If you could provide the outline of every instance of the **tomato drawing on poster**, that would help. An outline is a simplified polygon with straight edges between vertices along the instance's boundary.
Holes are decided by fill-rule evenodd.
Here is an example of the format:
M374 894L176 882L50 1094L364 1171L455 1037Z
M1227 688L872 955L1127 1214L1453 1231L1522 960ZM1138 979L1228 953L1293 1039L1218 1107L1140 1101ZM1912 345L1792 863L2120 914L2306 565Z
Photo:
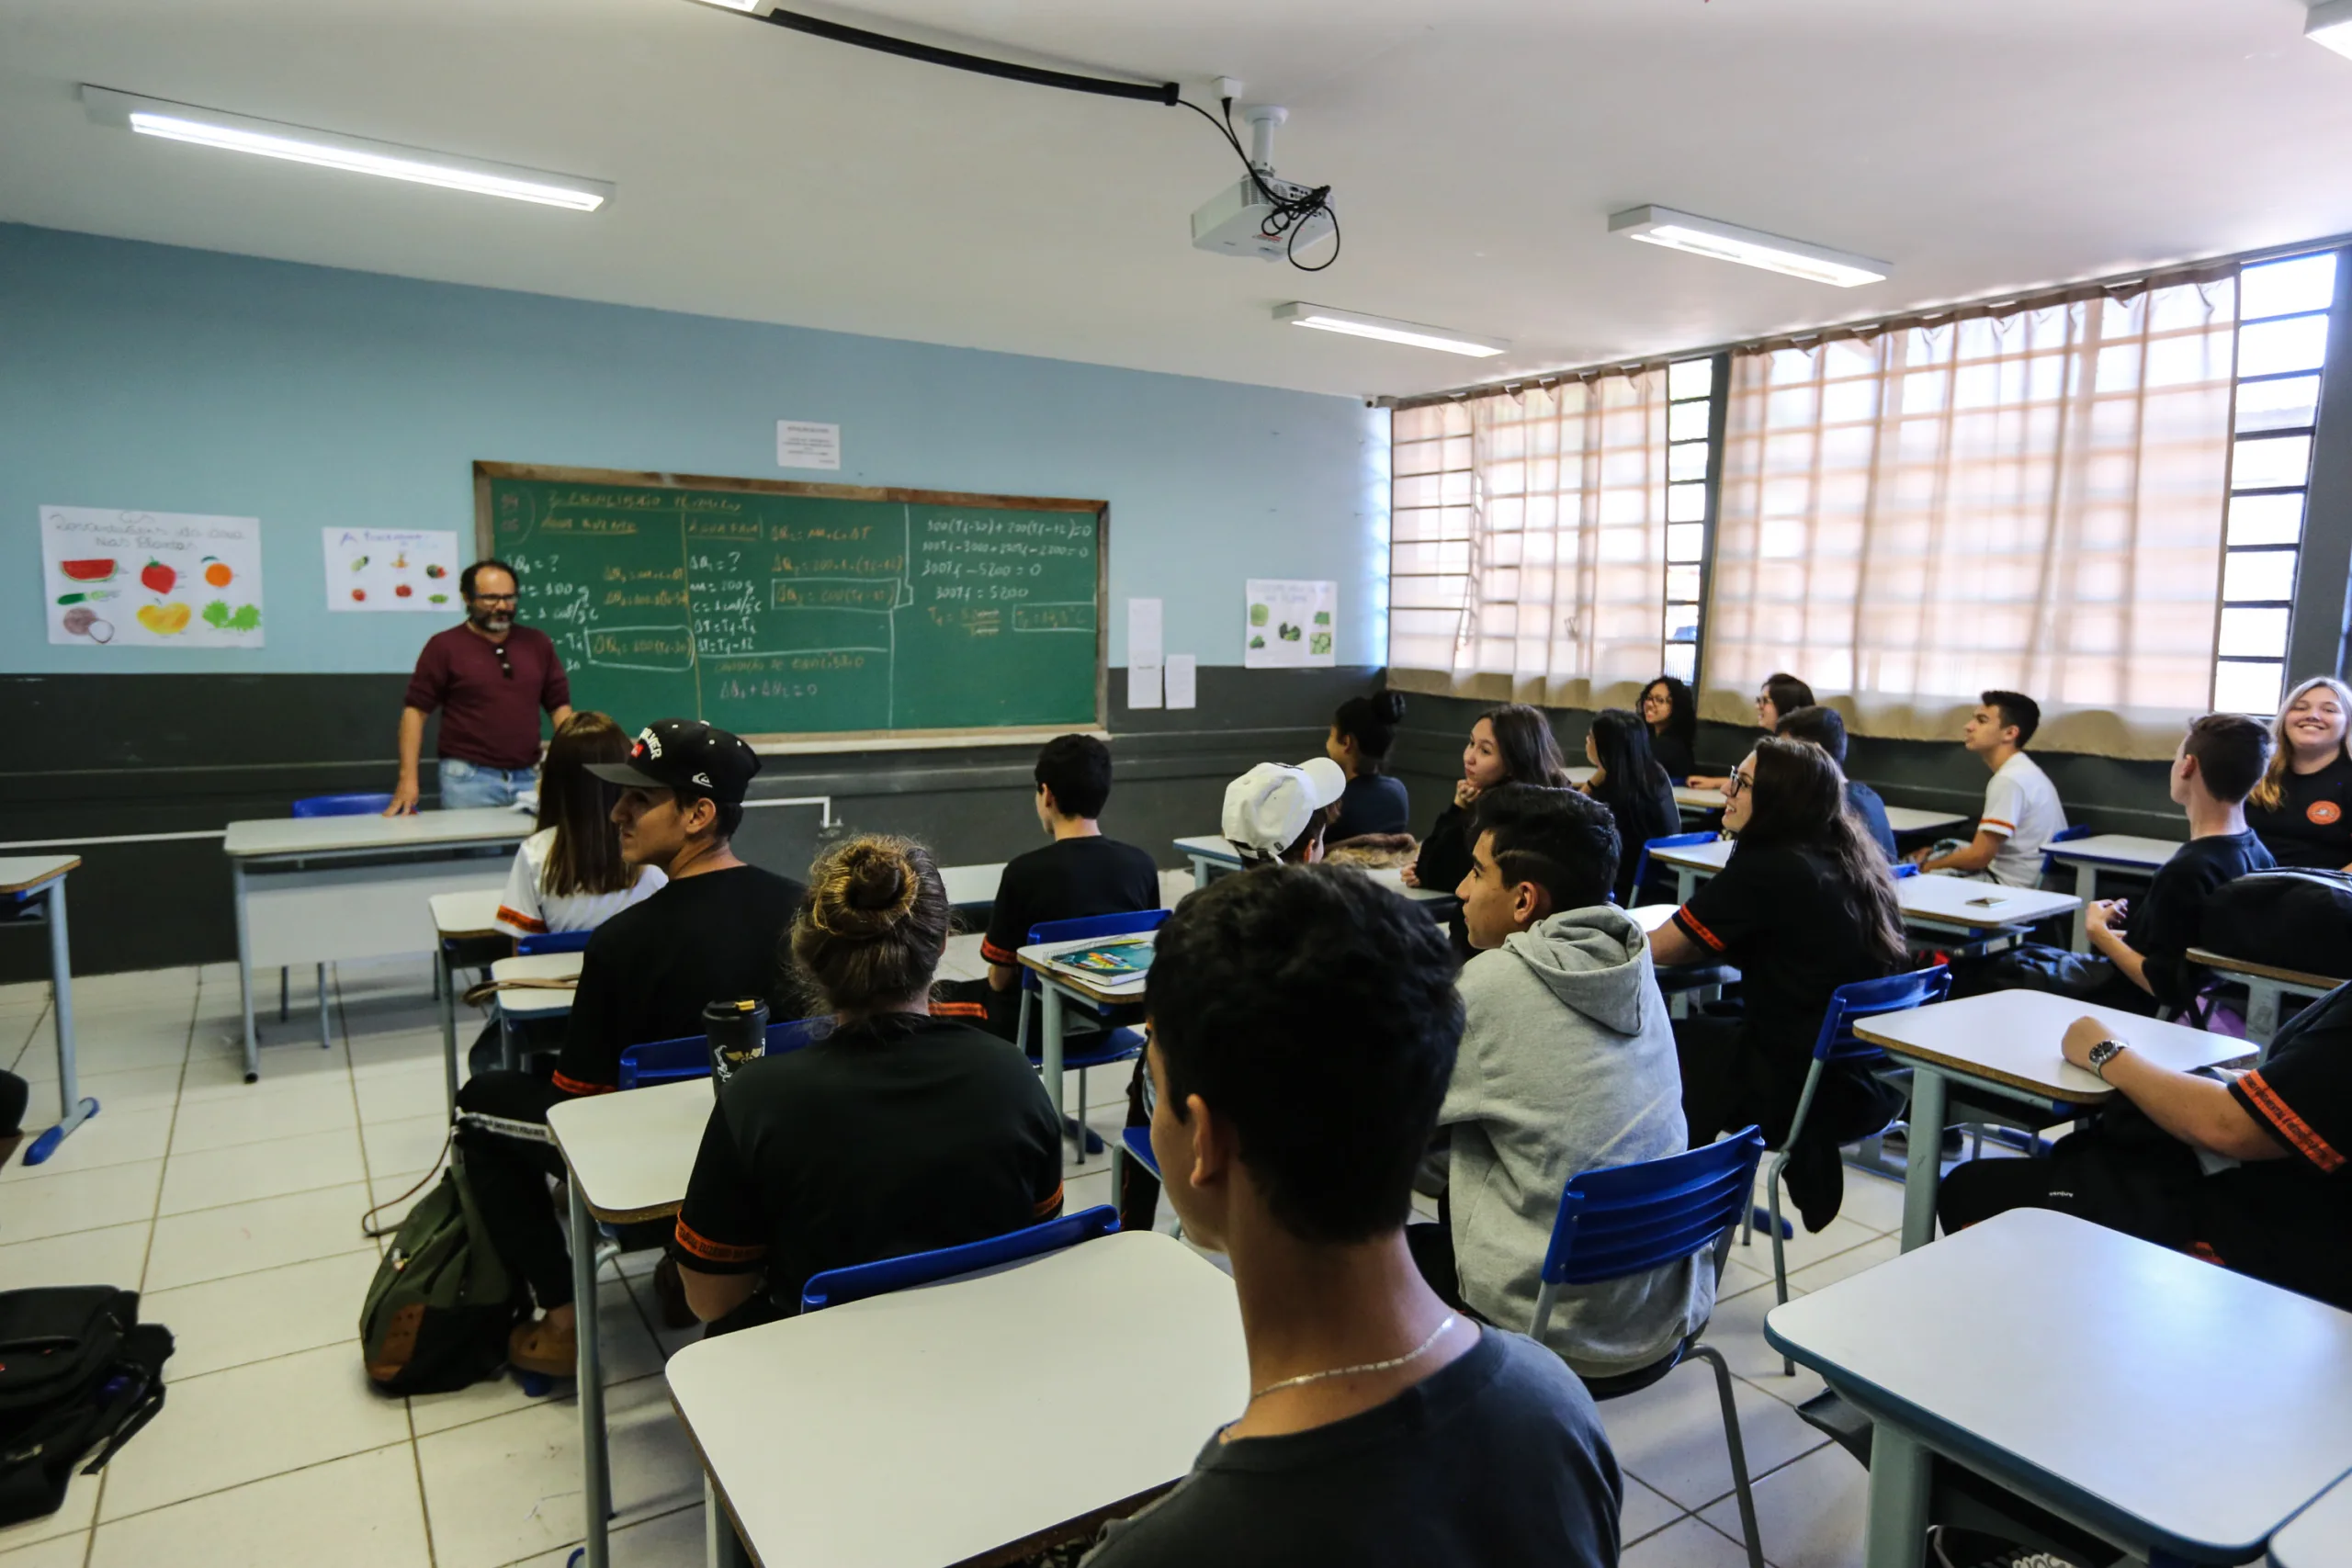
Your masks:
M328 609L339 612L422 612L444 615L464 613L458 588L460 566L456 531L390 530L356 527L328 527L322 530Z
M51 645L198 649L260 648L264 642L260 523L254 518L47 506L40 508L42 541L44 612Z

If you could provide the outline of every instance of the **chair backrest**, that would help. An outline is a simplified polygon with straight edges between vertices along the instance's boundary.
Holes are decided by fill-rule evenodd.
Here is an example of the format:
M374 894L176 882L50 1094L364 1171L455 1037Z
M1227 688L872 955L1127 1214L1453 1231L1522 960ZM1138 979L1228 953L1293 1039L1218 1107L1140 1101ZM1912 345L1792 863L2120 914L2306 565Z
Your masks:
M830 1270L812 1276L804 1286L799 1310L804 1314L1057 1251L1117 1231L1117 1210L1107 1203L981 1241Z
M1842 986L1833 991L1813 1054L1815 1062L1872 1060L1883 1055L1883 1048L1856 1039L1850 1026L1857 1020L1941 1002L1949 992L1951 977L1948 966L1939 964L1917 971Z
M2045 844L2059 843L2079 840L2090 836L2092 831L2089 824L2074 824L2053 834L2046 840ZM2057 860L2046 852L2041 861L2041 874L2046 876L2056 869Z
M1918 863L1905 860L1896 863L1892 868L1894 879L1900 880L1921 874Z
M1674 1156L1627 1166L1581 1172L1566 1182L1541 1273L1541 1282L1550 1286L1594 1284L1646 1271L1712 1248L1746 1215L1765 1142L1753 1125L1717 1142Z
M709 1047L707 1036L692 1036L641 1043L626 1048L619 1057L618 1086L623 1090L711 1076ZM788 1054L831 1033L834 1021L829 1014L770 1024L765 1033L764 1054L771 1056Z
M1125 935L1154 931L1168 919L1170 911L1164 908L1123 912L1034 924L1023 945L1030 946L1049 942ZM1034 992L1041 988L1035 971L1024 968L1022 973L1023 989Z
M1647 874L1648 860L1653 850L1689 846L1715 841L1722 835L1713 830L1668 835L1653 838L1645 842L1637 858L1632 885L1637 899Z
M345 794L313 796L298 799L292 803L291 817L304 818L352 815L381 814L391 803L393 795L386 794Z
M516 953L518 956L581 952L584 950L594 933L593 929L572 931L554 931L522 935L516 941Z

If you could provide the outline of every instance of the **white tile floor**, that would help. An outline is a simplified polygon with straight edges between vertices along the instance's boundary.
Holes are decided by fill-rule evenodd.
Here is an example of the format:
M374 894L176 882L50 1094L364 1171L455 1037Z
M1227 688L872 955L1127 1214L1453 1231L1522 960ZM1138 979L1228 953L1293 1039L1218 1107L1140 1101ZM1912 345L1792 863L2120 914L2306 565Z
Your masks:
M75 983L84 1089L105 1106L46 1166L0 1169L0 1281L10 1286L105 1281L143 1291L143 1314L176 1334L167 1407L98 1478L77 1480L59 1514L0 1531L0 1568L209 1567L333 1561L342 1568L560 1568L579 1533L579 1434L569 1398L526 1399L510 1380L411 1401L379 1398L363 1382L356 1346L357 1309L379 1252L358 1231L363 1209L403 1192L436 1160L443 1131L439 1036L421 961L331 969L337 1039L322 1051L300 976L290 1022L266 1029L263 1081L241 1083L235 972L227 965L87 978ZM1800 1419L1792 1407L1821 1387L1810 1373L1786 1379L1759 1333L1771 1297L1769 1252L1761 1242L1731 1261L1711 1337L1731 1359L1768 1557L1776 1568L1826 1568L1860 1562L1865 1473ZM1630 1568L1732 1568L1744 1561L1713 1380L1695 1365L1601 1412L1629 1481L1623 1524ZM702 1562L699 1472L658 1379L662 1356L687 1337L656 1332L644 1256L602 1287L618 1517L614 1559L628 1568ZM1894 1185L1850 1173L1844 1214L1826 1231L1791 1245L1792 1287L1801 1292L1893 1256L1901 1204ZM56 1109L47 986L0 987L0 1061L35 1082L30 1125L45 1125ZM1091 1120L1112 1135L1124 1118L1125 1066L1095 1070ZM1073 1208L1110 1201L1108 1168L1100 1156L1069 1183Z

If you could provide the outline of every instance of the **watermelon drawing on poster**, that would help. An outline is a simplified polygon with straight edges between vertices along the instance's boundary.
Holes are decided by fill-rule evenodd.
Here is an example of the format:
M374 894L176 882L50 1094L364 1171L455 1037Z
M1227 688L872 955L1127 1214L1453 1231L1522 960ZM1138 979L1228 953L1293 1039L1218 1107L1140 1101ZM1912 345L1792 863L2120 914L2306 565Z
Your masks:
M264 643L260 524L255 518L44 506L40 509L42 538L44 615L51 645L182 649L260 648Z

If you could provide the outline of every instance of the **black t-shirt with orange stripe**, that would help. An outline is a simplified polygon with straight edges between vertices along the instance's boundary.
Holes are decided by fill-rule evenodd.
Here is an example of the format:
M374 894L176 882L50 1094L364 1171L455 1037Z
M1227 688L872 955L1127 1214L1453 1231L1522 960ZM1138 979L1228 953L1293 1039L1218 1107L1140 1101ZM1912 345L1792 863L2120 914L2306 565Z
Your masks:
M1019 948L1028 944L1028 932L1038 924L1097 916L1152 910L1162 907L1156 863L1144 850L1098 834L1061 839L1016 857L1002 872L982 946L983 957L992 964L1014 966Z
M671 1246L679 1264L707 1273L765 1272L768 1297L783 1312L794 1312L808 1278L825 1270L986 1239L1054 1216L1062 1205L1062 1143L1051 1106L1033 1066L1011 1043L952 1020L910 1014L854 1023L790 1055L762 1059L739 1071L719 1094L703 1139Z
M2199 1236L2230 1266L2352 1310L2352 984L2313 1003L2281 1029L2264 1065L2233 1082L2229 1090L2239 1105L2289 1153L2283 1159L2245 1163L2200 1182Z

